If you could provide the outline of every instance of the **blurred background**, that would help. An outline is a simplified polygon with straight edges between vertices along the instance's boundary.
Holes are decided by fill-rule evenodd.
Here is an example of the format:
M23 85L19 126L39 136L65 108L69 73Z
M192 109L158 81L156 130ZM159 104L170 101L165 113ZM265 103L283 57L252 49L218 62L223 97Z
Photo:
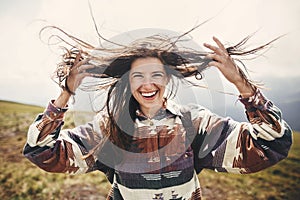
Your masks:
M46 38L40 39L39 32L45 25L55 25L87 42L97 46L99 43L89 8L90 3L97 26L104 37L109 38L134 29L149 28L167 29L181 33L185 32L208 19L212 19L190 34L197 43L203 48L203 42L212 43L212 36L216 36L226 44L236 43L250 34L256 32L252 39L248 42L250 48L267 42L281 35L285 36L272 44L272 48L256 59L244 61L252 78L264 82L266 89L262 92L277 105L281 108L284 117L295 131L300 131L299 119L300 115L300 58L299 54L300 50L300 2L296 0L285 1L277 0L231 0L217 1L191 0L187 1L167 0L162 1L158 0L147 1L131 0L54 0L50 1L44 0L0 0L0 43L1 52L0 56L1 64L0 83L1 117L0 154L1 178L0 195L1 199L81 199L92 199L91 194L105 195L110 187L103 176L99 173L76 177L61 175L55 175L43 172L24 159L21 153L25 140L27 129L37 113L43 111L43 107L52 99L58 96L60 89L50 78L60 60L60 52L57 47L46 45ZM212 172L204 172L201 178L204 186L204 192L209 199L217 199L222 197L226 199L239 199L239 193L243 199L292 199L299 194L299 172L300 164L299 147L293 145L293 150L289 158L276 168L272 168L268 171L251 176L247 179L230 175L216 175ZM237 120L244 120L243 108L236 100L236 96L224 95L226 109L224 113ZM223 81L224 92L239 94L236 90L229 84ZM67 127L74 126L73 115L70 111L67 121ZM249 192L237 187L250 187ZM267 193L263 194L262 187L267 187ZM22 104L15 104L8 101L18 102ZM298 134L294 139L298 141ZM24 104L36 105L33 107ZM64 187L64 191L59 190Z
M287 34L274 43L271 49L262 56L253 60L244 61L250 72L251 78L264 82L267 89L263 92L278 105L282 110L286 119L294 129L300 130L300 126L297 119L300 112L300 90L298 86L300 81L299 57L300 47L300 2L296 0L286 2L279 0L267 0L263 1L255 0L248 1L244 0L240 1L236 0L212 1L197 0L183 1L160 0L147 1L129 0L125 1L119 0L68 0L61 1L33 0L22 1L17 0L1 0L0 5L0 24L1 28L0 37L1 50L0 99L45 106L49 100L57 96L60 90L50 78L60 60L60 51L53 46L46 45L47 37L39 38L39 32L45 25L54 25L96 46L99 44L89 8L90 3L99 31L104 37L109 38L131 30L145 28L158 28L171 30L180 33L187 31L208 19L212 18L210 21L191 33L192 39L202 47L204 42L212 43L212 36L217 36L226 44L236 43L248 35L257 32L248 43L250 48L264 43L281 35ZM227 102L227 114L238 120L240 115L232 107L237 107L234 103L235 99L226 94ZM236 92L232 85L224 83L225 91L230 92Z

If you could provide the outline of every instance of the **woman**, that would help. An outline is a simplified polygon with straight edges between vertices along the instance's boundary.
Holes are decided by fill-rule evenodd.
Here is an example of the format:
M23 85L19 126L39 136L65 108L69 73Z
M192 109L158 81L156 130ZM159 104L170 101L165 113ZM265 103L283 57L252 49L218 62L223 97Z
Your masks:
M239 47L246 42L248 37L236 46L227 48L215 37L213 39L217 45L203 44L213 52L205 54L188 50L180 51L176 44L181 36L175 40L154 36L135 41L128 46L117 45L113 55L111 49L97 49L109 54L97 55L76 49L66 52L64 61L57 72L61 82L66 81L59 98L50 102L44 113L39 116L29 129L27 143L24 149L24 155L39 167L50 172L59 172L75 174L99 170L105 173L113 185L108 199L201 199L201 191L197 175L204 168L212 169L219 172L243 173L253 173L275 164L287 156L292 141L290 128L281 117L280 110L264 97L261 92L245 75L235 63L231 56L250 54L262 49L265 45L249 51L239 51ZM191 76L196 76L208 66L216 66L227 80L234 84L240 94L239 100L244 104L249 122L236 122L229 118L221 118L199 105L192 104L183 106L172 102L170 97L176 95L174 79L184 79ZM81 83L84 78L89 76L98 77L100 81L99 87L108 91L106 105L96 116L94 121L70 130L61 130L64 114L67 110L67 103ZM81 41L75 40L84 48L96 49ZM171 85L171 89L167 91L167 84Z

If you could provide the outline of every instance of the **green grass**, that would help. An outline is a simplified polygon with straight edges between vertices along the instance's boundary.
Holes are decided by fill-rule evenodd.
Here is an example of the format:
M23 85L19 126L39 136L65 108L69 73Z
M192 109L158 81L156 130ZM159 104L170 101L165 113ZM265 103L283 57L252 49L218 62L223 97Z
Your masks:
M15 103L12 103L4 101L0 101L0 172L0 200L11 199L36 199L77 199L79 198L86 199L92 196L102 196L107 194L110 188L110 185L103 174L99 172L93 172L88 174L72 176L73 175L47 173L35 166L22 155L22 150L26 140L26 136L29 125L33 122L38 113L42 113L45 108ZM66 127L71 127L74 126L70 112L68 113L66 117Z
M99 172L93 172L88 174L72 176L73 175L47 173L30 163L21 153L26 140L27 129L38 113L42 112L44 108L22 104L0 101L0 171L0 199L29 199L101 199L97 197L106 195L110 189L110 185L103 174ZM223 199L234 200L241 199L245 200L250 199L265 200L294 199L298 199L300 195L300 133L294 133L294 143L287 159L283 160L278 164L261 172L248 175L240 175L217 173L205 169L199 176L204 196L204 199ZM66 118L66 127L73 127L74 125L70 112Z

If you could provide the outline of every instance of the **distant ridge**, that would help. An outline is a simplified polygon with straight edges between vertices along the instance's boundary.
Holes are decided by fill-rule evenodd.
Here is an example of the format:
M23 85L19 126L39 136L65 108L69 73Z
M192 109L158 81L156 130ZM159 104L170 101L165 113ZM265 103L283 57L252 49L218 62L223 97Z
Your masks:
M8 100L1 100L0 98L0 103L4 103L15 104L19 105L30 106L40 108L45 108L43 106L26 103L24 103Z

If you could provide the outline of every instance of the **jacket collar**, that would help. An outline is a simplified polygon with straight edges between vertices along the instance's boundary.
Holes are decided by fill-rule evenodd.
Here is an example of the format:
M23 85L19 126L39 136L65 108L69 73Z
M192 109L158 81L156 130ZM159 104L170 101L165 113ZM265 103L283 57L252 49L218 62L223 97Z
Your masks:
M176 104L174 101L170 100L168 100L164 106L159 110L153 118L159 120L165 117L167 117L168 114L173 114L173 115L182 117L182 114L180 110L180 105ZM136 114L139 119L143 120L148 119L147 116L144 115L143 112L138 109L137 111L136 109Z

